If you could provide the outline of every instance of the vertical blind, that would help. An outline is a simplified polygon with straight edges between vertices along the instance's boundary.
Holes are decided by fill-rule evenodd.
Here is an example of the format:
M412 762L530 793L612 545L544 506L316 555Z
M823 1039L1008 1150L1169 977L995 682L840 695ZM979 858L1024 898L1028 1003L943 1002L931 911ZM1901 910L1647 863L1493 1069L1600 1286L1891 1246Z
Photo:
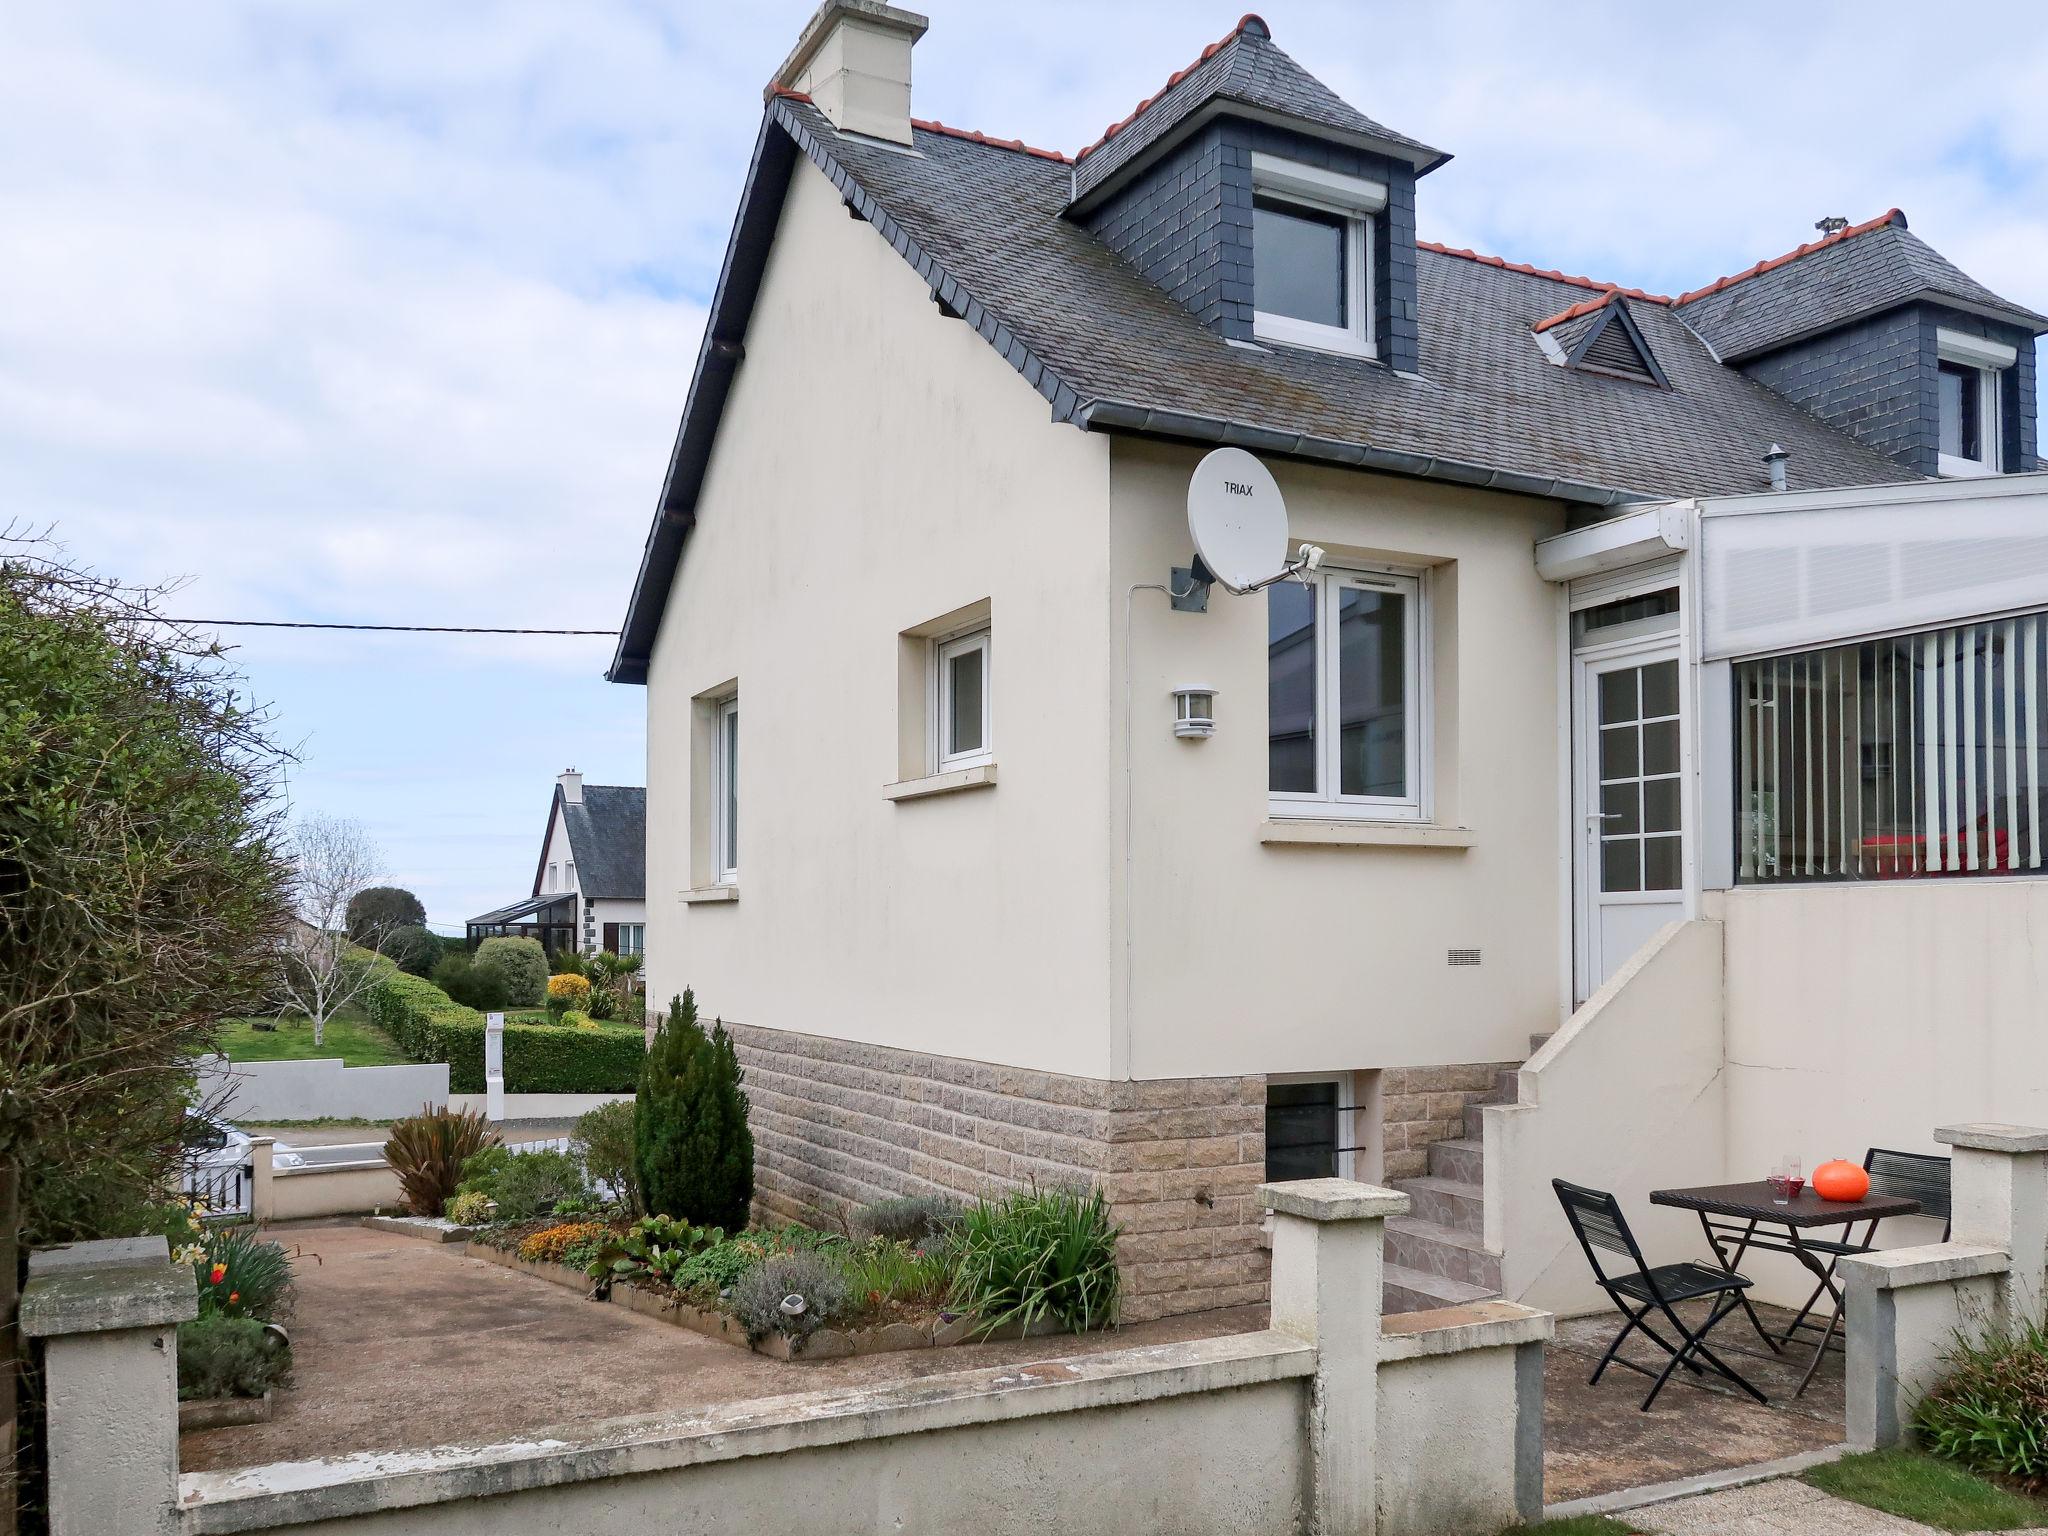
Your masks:
M2048 615L2032 614L1739 663L1736 675L1738 878L1743 884L2039 872L2043 858L2043 679L2048 670Z

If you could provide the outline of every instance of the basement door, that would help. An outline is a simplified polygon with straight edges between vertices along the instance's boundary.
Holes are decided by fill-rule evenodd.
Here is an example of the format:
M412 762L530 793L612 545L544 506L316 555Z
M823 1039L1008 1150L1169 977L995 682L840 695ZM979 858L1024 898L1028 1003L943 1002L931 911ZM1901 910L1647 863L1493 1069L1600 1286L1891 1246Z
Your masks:
M1583 1002L1665 924L1685 916L1680 646L1676 632L1642 634L1643 623L1615 626L1632 633L1598 644L1596 628L1574 653L1574 804L1578 847L1576 856L1575 1001Z

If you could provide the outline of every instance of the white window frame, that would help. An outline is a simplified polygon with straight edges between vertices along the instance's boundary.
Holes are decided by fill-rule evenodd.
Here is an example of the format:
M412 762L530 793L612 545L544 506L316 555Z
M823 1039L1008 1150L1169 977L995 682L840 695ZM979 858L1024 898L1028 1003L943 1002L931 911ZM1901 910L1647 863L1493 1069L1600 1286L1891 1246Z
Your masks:
M622 923L617 924L619 943L618 955L625 956L645 953L645 923Z
M1938 359L1978 372L1980 457L1975 459L1939 453L1938 472L1945 477L1986 476L2001 472L2001 427L2000 408L2003 370L2017 362L2017 349L2002 343L1945 328L1937 328Z
M1358 1105L1358 1073L1270 1073L1266 1078L1268 1086L1329 1085L1335 1087L1336 1178L1349 1180L1357 1177L1358 1125L1362 1106Z
M548 865L546 891L550 893L555 892L559 887L559 865L552 863Z
M1426 822L1429 818L1432 775L1429 628L1424 616L1428 597L1424 573L1412 570L1326 567L1311 580L1316 593L1316 756L1318 789L1312 793L1268 790L1270 816L1277 819L1337 819ZM1406 594L1406 685L1405 773L1409 793L1400 797L1342 795L1335 788L1341 781L1341 732L1339 728L1337 594L1349 585Z
M737 796L736 778L738 695L734 694L717 703L713 739L712 862L715 884L731 886L739 883L736 844Z
M928 718L932 723L930 757L933 773L945 773L993 762L991 629L985 625L972 630L933 640L931 648L930 687ZM949 684L950 665L954 658L970 652L979 652L982 675L980 746L970 751L949 753L945 745L951 740L954 705Z
M573 891L577 889L574 860L564 861L563 870L563 886L565 890Z
M1344 218L1346 222L1345 255L1346 310L1351 322L1343 328L1255 310L1253 335L1262 340L1369 358L1377 358L1374 312L1373 221L1387 207L1387 185L1260 153L1253 153L1253 195Z

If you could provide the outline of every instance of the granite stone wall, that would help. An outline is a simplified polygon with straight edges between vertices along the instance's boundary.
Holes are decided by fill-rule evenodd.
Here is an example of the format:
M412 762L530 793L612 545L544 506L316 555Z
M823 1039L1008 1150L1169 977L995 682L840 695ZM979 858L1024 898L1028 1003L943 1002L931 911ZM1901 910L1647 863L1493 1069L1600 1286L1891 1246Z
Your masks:
M1500 1074L1514 1070L1520 1063L1473 1064L1385 1069L1381 1075L1383 1178L1388 1181L1423 1176L1427 1171L1427 1147L1433 1142L1466 1138L1465 1110L1475 1104L1501 1101L1507 1096Z
M1261 1244L1262 1216L1251 1193L1264 1178L1264 1080L1261 1076L1114 1082L1013 1068L765 1028L729 1025L744 1070L756 1148L758 1218L830 1225L855 1205L898 1194L945 1193L968 1197L1006 1188L1064 1182L1102 1185L1124 1234L1118 1247L1125 1281L1124 1317L1132 1321L1262 1301L1267 1295L1268 1257Z

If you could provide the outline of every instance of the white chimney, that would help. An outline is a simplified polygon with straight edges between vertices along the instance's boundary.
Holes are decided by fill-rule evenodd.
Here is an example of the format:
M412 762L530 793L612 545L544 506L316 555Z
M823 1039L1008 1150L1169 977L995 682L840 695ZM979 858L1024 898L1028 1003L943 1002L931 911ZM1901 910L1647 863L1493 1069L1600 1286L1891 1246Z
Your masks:
M571 767L558 774L558 781L565 803L572 805L582 804L582 776L577 769Z
M910 122L912 47L929 26L927 17L875 0L825 0L803 29L795 47L775 76L775 86L804 93L839 129L907 145L912 142Z

